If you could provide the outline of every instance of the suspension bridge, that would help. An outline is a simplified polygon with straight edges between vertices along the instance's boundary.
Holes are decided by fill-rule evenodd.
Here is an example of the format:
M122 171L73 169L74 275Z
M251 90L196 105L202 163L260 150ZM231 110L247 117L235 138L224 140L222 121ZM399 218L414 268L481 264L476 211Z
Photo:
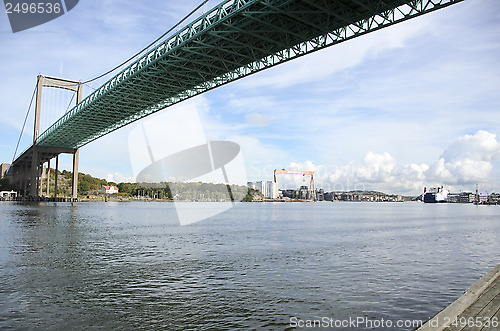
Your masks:
M44 164L55 158L57 170L59 153L73 154L73 177L72 198L77 200L78 152L79 148L109 133L135 121L194 96L249 75L336 44L451 5L464 0L225 0L170 36L165 34L135 57L112 72L121 70L82 100L82 85L87 82L76 82L58 78L38 76L35 92L36 100L33 144L14 159L8 171L11 180L25 197L36 199L41 195L41 179ZM60 88L72 91L77 95L76 104L43 132L39 132L41 94L44 87Z

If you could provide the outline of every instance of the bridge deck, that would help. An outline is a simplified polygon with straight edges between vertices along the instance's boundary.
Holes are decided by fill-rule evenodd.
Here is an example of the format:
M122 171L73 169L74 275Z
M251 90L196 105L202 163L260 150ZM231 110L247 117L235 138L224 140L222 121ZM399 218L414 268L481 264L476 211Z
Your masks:
M458 331L457 330L500 330L500 263L474 284L458 299L430 320L419 329L420 331L435 330Z
M367 33L458 2L463 0L244 0L226 0L150 50L91 94L40 135L36 141L36 145L71 148L78 148L106 134L143 117L193 96L240 78L289 60Z

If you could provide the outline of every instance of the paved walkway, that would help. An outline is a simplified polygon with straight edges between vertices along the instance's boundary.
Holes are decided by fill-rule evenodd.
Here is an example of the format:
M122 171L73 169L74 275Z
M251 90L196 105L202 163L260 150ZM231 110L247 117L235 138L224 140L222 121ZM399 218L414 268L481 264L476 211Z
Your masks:
M419 331L438 330L452 331L461 330L482 330L487 331L500 330L500 263L475 283L458 299L418 329Z

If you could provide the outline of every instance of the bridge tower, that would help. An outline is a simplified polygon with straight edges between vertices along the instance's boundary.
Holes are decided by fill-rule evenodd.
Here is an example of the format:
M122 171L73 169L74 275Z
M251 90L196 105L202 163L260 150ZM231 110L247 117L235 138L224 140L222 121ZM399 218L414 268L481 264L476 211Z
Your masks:
M76 104L80 103L82 99L82 85L80 82L59 78L50 77L39 75L37 77L36 100L34 126L33 141L31 157L30 182L30 197L40 197L42 194L42 184L41 182L44 162L48 162L46 177L47 175L47 195L49 195L50 161L54 156L56 159L55 183L54 198L57 198L59 153L68 153L73 155L72 199L73 201L77 201L78 177L79 149L73 149L41 146L37 145L37 139L40 133L40 121L42 94L43 87L50 87L63 89L72 91L76 93Z

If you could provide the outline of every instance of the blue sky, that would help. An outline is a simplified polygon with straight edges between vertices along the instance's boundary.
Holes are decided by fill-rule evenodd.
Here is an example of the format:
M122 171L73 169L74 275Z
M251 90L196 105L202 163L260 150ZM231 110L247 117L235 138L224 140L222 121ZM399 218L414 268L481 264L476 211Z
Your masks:
M445 185L453 191L473 190L477 182L483 192L500 191L500 3L496 0L466 0L461 3L306 56L208 92L178 105L177 109L196 109L201 118L207 139L231 140L240 144L249 180L271 180L273 168L289 168L316 171L317 185L328 189L373 189L402 194L419 194L424 186ZM69 13L49 23L15 34L11 33L6 14L0 14L0 162L11 160L38 74L81 80L92 78L122 62L167 30L197 5L200 1L104 1L82 1ZM80 171L116 181L134 180L127 139L134 126L130 125L81 148ZM48 91L44 96L48 107L66 109L70 96ZM27 147L32 136L32 116L21 140L20 151ZM60 116L56 111L48 111L42 118L46 124ZM62 158L62 166L70 170L70 156ZM282 182L291 188L301 183L288 179ZM209 1L202 11L214 6L219 1Z

